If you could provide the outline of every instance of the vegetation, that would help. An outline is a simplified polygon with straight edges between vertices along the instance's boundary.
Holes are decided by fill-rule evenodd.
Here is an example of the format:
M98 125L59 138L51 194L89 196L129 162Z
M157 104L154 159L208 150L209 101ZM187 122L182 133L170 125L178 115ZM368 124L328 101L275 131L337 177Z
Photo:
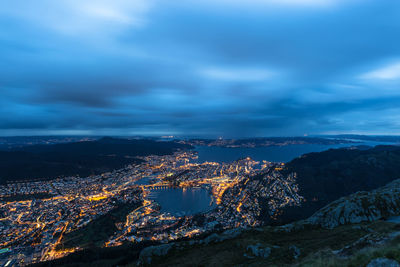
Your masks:
M174 142L159 142L151 140L134 140L107 138L104 138L97 141L90 141L58 144L52 145L41 145L27 146L10 151L0 151L0 184L9 181L14 181L30 179L36 179L55 178L61 176L74 176L72 175L87 176L101 173L124 167L127 164L142 162L136 156L145 156L153 154L158 155L163 155L170 154L179 149L191 148L191 146L181 144Z
M346 225L331 229L312 228L299 230L292 232L277 231L275 227L266 227L245 232L237 238L213 244L188 246L180 251L176 249L164 257L153 258L152 266L339 266L364 266L374 258L383 257L399 260L400 252L400 239L396 238L381 245L366 242L365 247L357 248L346 256L337 256L337 251L356 242L361 238L369 235L373 232L374 236L385 237L400 230L399 226L393 223L378 221L378 222L355 225ZM271 255L266 258L252 256L247 249L247 246L256 244L271 248ZM298 257L294 254L293 247L297 247L300 252ZM135 266L137 262L133 262L128 266Z
M316 267L320 266L335 267L354 267L365 266L374 259L379 258L386 258L394 260L400 263L400 238L397 237L386 244L378 246L372 246L364 248L358 251L353 255L347 258L339 257L330 251L329 250L323 251L319 251L309 256L302 261L298 266L307 266Z

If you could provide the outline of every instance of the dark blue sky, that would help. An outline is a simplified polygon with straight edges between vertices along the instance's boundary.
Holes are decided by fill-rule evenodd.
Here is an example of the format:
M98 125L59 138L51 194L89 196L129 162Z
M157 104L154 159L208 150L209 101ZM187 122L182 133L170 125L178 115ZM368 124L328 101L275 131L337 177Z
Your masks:
M124 0L102 1L47 0L27 1L15 0L3 3L0 11L0 135L89 134L134 135L138 134L211 135L231 137L347 133L400 134L400 1L390 0L200 0Z

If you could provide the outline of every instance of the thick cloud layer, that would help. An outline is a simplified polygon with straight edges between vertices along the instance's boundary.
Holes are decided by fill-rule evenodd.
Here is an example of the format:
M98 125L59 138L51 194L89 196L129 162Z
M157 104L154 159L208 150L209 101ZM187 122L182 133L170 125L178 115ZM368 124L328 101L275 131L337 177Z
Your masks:
M180 0L174 1L146 0L82 1L68 0L52 1L48 0L28 1L16 0L3 4L0 12L0 135L26 134L108 134L125 135L142 134L221 135L229 137L317 134L330 133L362 133L395 134L400 132L400 1L341 0L286 0L210 1Z

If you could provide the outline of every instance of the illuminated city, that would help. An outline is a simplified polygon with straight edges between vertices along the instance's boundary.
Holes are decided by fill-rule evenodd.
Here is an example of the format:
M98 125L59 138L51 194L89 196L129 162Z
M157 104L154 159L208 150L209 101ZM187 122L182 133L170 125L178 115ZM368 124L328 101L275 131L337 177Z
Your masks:
M64 236L88 224L96 218L109 212L121 204L128 205L131 209L122 221L117 224L117 230L102 246L117 246L127 242L138 242L149 240L165 242L185 237L191 237L212 231L217 225L223 229L241 226L255 226L261 223L258 218L261 209L257 202L255 195L269 195L270 201L269 205L271 218L284 206L299 204L302 199L297 193L295 176L283 177L278 173L282 164L267 162L256 162L248 157L231 163L222 164L213 162L193 163L197 157L193 151L182 151L172 155L143 157L144 162L136 165L130 165L122 169L84 178L74 177L61 178L42 182L24 182L8 184L0 187L0 195L2 199L0 210L5 216L1 219L0 230L3 237L0 248L12 251L6 261L12 259L24 264L55 259L83 248L77 247L64 247ZM201 188L210 192L215 208L203 213L204 219L201 223L195 222L192 215L184 216L176 216L160 211L160 206L151 196L154 189L159 189L179 186L182 190ZM34 200L16 199L25 197L36 196ZM257 175L263 177L262 180L251 180ZM143 179L148 181L144 184L136 184Z

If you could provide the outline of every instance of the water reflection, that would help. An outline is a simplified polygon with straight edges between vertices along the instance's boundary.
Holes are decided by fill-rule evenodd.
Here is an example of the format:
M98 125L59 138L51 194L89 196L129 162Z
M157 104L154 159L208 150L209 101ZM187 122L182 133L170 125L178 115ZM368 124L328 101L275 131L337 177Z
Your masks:
M159 189L152 189L149 197L159 203L161 207L161 212L170 213L175 216L192 215L197 213L209 211L217 206L213 202L211 194L206 189L202 188L171 188Z

